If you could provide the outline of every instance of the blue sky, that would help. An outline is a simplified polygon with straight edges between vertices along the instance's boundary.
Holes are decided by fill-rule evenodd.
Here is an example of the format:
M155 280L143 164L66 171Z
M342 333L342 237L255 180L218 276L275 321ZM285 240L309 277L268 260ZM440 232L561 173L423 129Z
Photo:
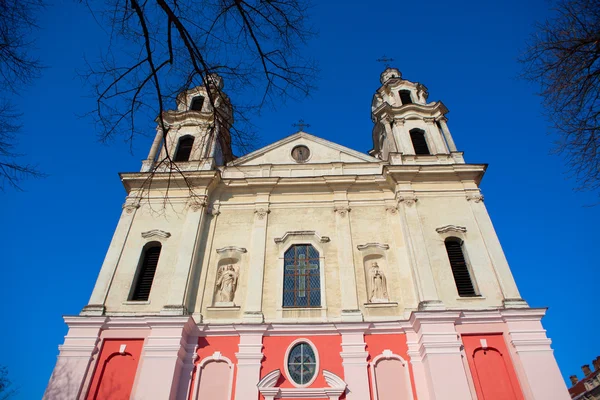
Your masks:
M575 192L560 157L550 154L552 138L548 133L535 87L517 78L520 67L516 60L534 23L549 14L546 0L487 2L474 1L380 2L322 0L314 8L312 21L319 32L307 51L321 64L317 91L301 102L288 101L275 111L267 110L255 121L264 145L295 132L291 124L303 117L311 126L308 132L366 153L371 147L370 103L383 67L374 60L387 54L407 79L427 85L431 100L442 100L450 110L448 123L459 149L464 151L467 162L491 164L482 184L485 201L523 297L534 307L550 307L544 322L564 377L580 372L580 366L600 354L597 335L600 324L593 307L599 280L594 236L600 221L598 207L585 207L597 201L595 194ZM141 139L132 156L127 145L117 140L108 146L98 143L92 122L79 116L94 108L89 88L84 87L75 72L83 68L83 56L96 57L108 39L81 3L70 0L57 0L43 12L38 47L41 60L48 66L42 77L15 100L23 115L24 127L20 150L50 177L24 183L25 192L0 192L0 220L5 229L0 286L0 312L6 317L0 333L0 364L8 365L13 382L21 388L17 399L41 398L67 329L60 316L77 314L88 300L119 215L125 192L116 173L123 171L137 171L150 145L151 137Z

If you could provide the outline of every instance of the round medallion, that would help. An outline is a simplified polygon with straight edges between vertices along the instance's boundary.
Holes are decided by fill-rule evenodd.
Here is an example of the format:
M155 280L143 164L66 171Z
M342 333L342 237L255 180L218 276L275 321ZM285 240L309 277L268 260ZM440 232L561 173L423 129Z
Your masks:
M310 151L307 147L303 145L299 145L299 146L294 147L291 154L294 159L295 160L300 163L306 162L308 159L310 155Z

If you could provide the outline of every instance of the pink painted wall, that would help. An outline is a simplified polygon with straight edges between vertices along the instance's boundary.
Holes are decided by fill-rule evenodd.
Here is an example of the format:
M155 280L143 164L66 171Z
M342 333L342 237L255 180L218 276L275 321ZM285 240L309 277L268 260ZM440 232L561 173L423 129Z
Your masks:
M87 396L87 400L101 400L105 399L118 400L128 400L132 390L144 341L143 339L106 339L103 343L102 347ZM120 345L127 345L124 354L119 353Z
M502 334L468 335L463 334L462 339L473 379L478 398L481 400L523 400L523 395L507 348ZM487 341L487 348L483 348L481 342L482 338Z
M411 385L414 399L417 399L414 378L410 359L407 354L408 349L406 341L406 335L402 334L377 334L373 335L365 335L366 349L369 354L368 359L369 364L375 357L381 354L384 350L388 349L400 356L408 363ZM370 365L368 369L371 398L373 398L373 389L371 379Z
M295 387L292 383L288 381L285 371L285 355L288 348L293 341L297 339L303 338L307 339L314 344L318 353L319 361L319 369L316 380L308 387L329 387L324 378L322 373L323 369L327 370L343 378L344 374L340 353L341 349L341 335L323 335L321 336L266 336L263 338L264 352L265 357L262 363L260 375L261 380L267 374L276 369L280 370L282 374L280 380L276 386L284 388ZM265 398L260 394L260 400Z

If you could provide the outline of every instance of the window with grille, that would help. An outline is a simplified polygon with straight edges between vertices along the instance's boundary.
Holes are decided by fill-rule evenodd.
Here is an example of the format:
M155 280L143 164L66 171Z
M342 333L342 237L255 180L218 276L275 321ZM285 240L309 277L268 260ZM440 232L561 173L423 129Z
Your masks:
M291 246L284 254L284 271L283 294L283 307L321 307L320 259L319 253L312 245L303 244Z
M413 103L412 101L411 94L410 90L400 90L399 92L401 101L403 105L407 104L411 104Z
M445 242L446 249L459 296L464 297L468 297L477 296L464 255L461 240L457 238L448 238Z
M306 386L312 382L317 372L317 361L315 352L311 345L305 342L296 343L289 352L287 360L287 371L289 376L297 386Z
M204 101L204 97L200 96L197 96L193 98L190 106L190 110L199 111L201 111L203 106Z
M416 155L429 155L431 154L426 141L425 136L425 132L419 129L414 129L410 131L410 135L411 139L414 149Z
M139 266L134 289L130 298L131 301L148 301L150 293L158 262L161 250L161 244L157 242L153 242L147 246L143 252L141 265Z
M182 136L179 140L174 160L176 162L184 162L189 160L191 154L194 141L194 136Z

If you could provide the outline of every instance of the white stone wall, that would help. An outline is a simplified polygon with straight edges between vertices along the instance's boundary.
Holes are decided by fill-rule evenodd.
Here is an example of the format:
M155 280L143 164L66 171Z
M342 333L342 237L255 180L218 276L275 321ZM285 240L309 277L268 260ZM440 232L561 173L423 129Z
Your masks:
M292 321L296 320L339 321L349 297L354 299L365 320L399 319L418 309L423 300L440 300L447 309L501 308L504 298L518 298L518 293L482 201L467 200L473 193L474 182L417 182L402 185L402 191L412 188L416 203L394 200L400 197L395 186L378 174L357 183L355 175L347 174L351 182L343 186L310 177L284 182L272 177L260 185L252 184L252 178L223 181L211 187L197 239L182 234L184 223L191 212L184 197L165 207L159 202L151 205L144 201L135 212L104 304L108 314L156 314L169 304L169 292L184 244L196 249L193 268L180 270L188 278L186 301L188 311L208 322L235 322L243 318L248 298L261 290L262 314L265 321ZM282 310L282 255L286 248L275 240L292 231L312 231L331 240L321 243L316 237L304 237L295 242L312 244L320 251L322 260L324 296L322 310ZM225 309L215 308L214 293L217 270L224 258L216 250L231 246L245 250L239 258L240 274L233 306ZM149 302L127 302L143 246L154 239L163 244ZM464 251L471 269L476 290L482 296L475 298L459 298L444 246L444 239L451 234L464 240ZM368 305L367 262L375 257L386 276L390 303ZM264 251L264 277L252 280L251 259ZM349 212L340 218L349 218L348 228L337 219L335 210L342 202ZM142 238L142 233L153 230L168 232L170 237ZM369 243L387 247L376 254L358 247ZM440 233L436 230L449 224L467 231ZM257 225L257 209L266 209L264 227ZM339 241L339 229L349 229L350 240ZM354 271L354 278L344 275L342 266ZM252 239L257 232L265 235L265 241ZM231 167L243 172L243 167Z

